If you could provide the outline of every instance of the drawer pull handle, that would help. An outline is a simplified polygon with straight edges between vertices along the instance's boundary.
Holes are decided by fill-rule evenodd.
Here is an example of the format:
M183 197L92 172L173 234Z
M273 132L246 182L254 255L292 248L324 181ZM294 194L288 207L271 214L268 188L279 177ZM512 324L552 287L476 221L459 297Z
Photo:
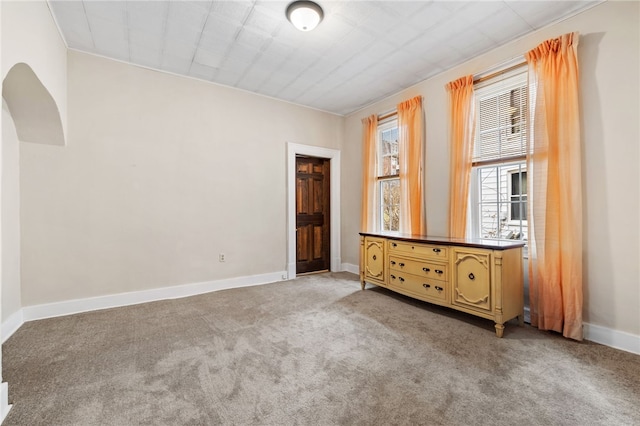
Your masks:
M406 281L405 280L404 278L400 277L399 276L399 280L402 282Z
M399 263L400 268L401 267L404 267L406 265L403 263Z
M376 255L373 255L372 258L374 261L378 258L377 257Z
M430 284L425 284L427 283L423 284L423 287L428 289L429 288L431 287Z
M394 261L389 262L392 264L390 265L394 265L397 263Z
M471 272L468 276L470 280L474 280L475 278L474 274L472 273Z
M390 275L391 278L395 280L396 278L396 276L394 275Z
M397 247L397 243L392 243L392 247Z
M438 286L437 286L434 288L438 291L442 291L443 289L442 287Z
M433 251L433 252L438 253L442 252L440 251L442 250L438 248L434 248Z
M416 248L414 246L410 247L412 248L412 250Z
M423 267L425 268L422 268L424 272L430 272L430 268L429 268Z
M435 273L439 274L443 274L443 271L441 270L435 270Z

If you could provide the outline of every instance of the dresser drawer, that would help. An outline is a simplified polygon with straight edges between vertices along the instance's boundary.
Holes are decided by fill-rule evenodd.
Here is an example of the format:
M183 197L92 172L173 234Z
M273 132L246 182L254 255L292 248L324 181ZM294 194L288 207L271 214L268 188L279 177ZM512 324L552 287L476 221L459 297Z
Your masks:
M407 254L415 256L426 257L432 259L439 259L443 261L448 261L449 252L446 246L431 245L411 243L409 242L395 241L391 240L389 243L389 254Z
M414 275L431 279L443 281L448 281L448 264L417 260L395 256L389 256L389 269L393 271L408 273Z
M436 280L432 280L417 276L400 272L392 271L391 270L389 278L389 287L397 291L414 295L420 298L428 298L442 301L446 301L446 283Z

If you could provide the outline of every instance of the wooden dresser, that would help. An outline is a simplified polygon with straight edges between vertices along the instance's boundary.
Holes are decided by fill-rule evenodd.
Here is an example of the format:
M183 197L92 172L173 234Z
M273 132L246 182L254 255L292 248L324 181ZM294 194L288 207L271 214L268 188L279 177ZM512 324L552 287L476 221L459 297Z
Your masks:
M480 239L457 239L411 235L376 233L360 233L361 238L360 259L360 278L363 291L368 282L417 299L444 306L495 321L496 336L502 337L505 323L516 317L523 326L524 312L522 249L524 243L520 241L504 241Z

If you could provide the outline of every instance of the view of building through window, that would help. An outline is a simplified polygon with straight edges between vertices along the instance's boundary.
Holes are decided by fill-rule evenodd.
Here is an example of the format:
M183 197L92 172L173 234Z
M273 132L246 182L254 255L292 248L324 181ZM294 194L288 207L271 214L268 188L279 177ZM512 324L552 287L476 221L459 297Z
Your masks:
M524 162L478 167L475 171L478 183L476 187L478 203L476 209L472 209L478 215L474 218L479 226L479 231L476 235L483 238L508 239L526 239L527 224L526 217L526 166Z

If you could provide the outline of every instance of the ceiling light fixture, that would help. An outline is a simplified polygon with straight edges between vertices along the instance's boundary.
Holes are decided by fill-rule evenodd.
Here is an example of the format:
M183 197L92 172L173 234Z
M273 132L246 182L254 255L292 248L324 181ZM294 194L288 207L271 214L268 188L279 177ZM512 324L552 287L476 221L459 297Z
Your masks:
M324 14L322 8L316 3L312 1L295 1L287 6L286 13L287 19L298 29L302 31L311 31L322 21Z

